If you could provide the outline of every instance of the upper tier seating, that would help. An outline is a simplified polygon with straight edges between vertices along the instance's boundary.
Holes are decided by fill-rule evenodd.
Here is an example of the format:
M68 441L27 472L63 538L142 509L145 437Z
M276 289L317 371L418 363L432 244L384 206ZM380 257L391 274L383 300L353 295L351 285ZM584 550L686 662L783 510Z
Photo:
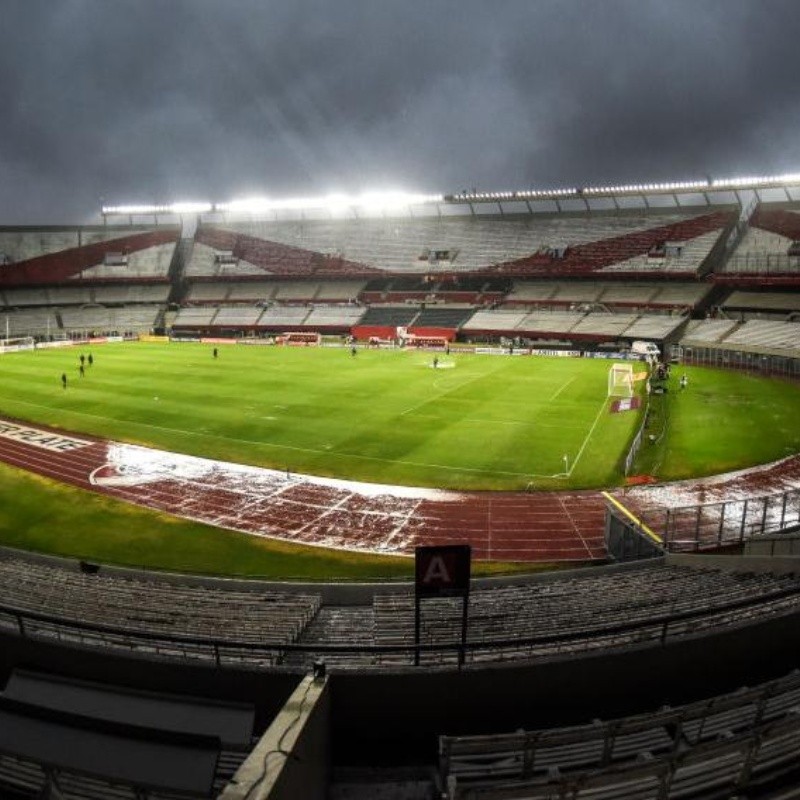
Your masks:
M174 226L105 226L34 228L0 228L0 252L7 262L0 273L0 284L7 286L15 285L50 284L76 278L125 281L138 280L166 279L181 229Z
M793 242L800 240L800 214L797 210L765 208L761 205L752 216L747 230L738 245L735 252L725 265L724 273L757 274L796 273L800 272L800 255L790 255L789 250Z
M577 273L601 270L640 272L696 272L732 217L727 211L705 214L681 211L643 213L638 211L585 215L545 215L378 219L239 222L199 227L188 276L216 276L226 274L358 274L378 270L400 273L424 273L436 268L448 272L494 267L512 275L528 272ZM682 242L681 253L654 260L647 253L663 241ZM566 248L576 250L561 260L544 253Z

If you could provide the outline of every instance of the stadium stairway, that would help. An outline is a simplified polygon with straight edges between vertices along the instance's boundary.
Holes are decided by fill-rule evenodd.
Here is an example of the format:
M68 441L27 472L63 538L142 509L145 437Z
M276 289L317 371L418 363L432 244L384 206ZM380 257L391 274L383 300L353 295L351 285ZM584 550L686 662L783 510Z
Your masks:
M188 290L188 285L184 279L186 265L190 262L195 240L191 238L181 238L175 248L169 269L168 274L171 286L169 295L166 301L170 304L176 304L182 302Z

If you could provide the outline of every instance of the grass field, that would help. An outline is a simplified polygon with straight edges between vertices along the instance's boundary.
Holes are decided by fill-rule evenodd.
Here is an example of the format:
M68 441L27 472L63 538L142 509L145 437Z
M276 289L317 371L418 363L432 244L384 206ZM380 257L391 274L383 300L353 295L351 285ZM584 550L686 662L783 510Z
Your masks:
M595 360L508 358L462 354L446 358L453 367L432 369L430 353L361 350L356 358L344 349L310 348L220 347L220 357L213 360L210 347L193 344L119 344L94 349L95 364L79 379L76 349L7 355L1 360L0 411L17 417L195 455L365 481L466 489L519 490L531 483L538 487L582 487L608 485L619 480L619 464L637 424L637 412L609 415L606 402L608 362ZM58 379L64 370L70 378L65 392Z
M95 365L79 378L76 348L11 354L0 357L0 413L84 432L216 458L364 480L480 489L520 489L533 481L538 488L606 486L620 481L619 463L640 420L638 413L609 414L606 393L608 361L452 355L453 368L432 370L430 353L361 350L356 358L339 349L222 347L216 361L207 345L124 344L94 348ZM184 521L61 485L0 465L0 542L7 545L112 563L186 571L303 579L364 579L409 577L410 560L369 556L284 544ZM800 388L793 383L704 368L677 369L670 394L656 400L648 432L657 442L644 444L637 468L665 479L703 475L769 461L800 450ZM520 567L486 563L478 568L484 574ZM686 371L690 387L678 392L677 377ZM59 383L62 371L70 378L66 392Z
M800 387L794 382L705 367L685 367L673 372L671 392L661 398L653 397L652 422L648 431L657 437L654 445L645 444L637 461L638 471L655 475L662 480L673 480L728 471L781 458L800 451ZM678 387L679 375L683 374L688 377L688 387L682 391Z

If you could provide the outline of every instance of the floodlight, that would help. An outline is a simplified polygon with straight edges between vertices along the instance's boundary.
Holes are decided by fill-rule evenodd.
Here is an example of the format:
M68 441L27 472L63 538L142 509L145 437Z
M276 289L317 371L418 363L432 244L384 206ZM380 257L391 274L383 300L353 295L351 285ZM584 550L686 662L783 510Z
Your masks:
M357 195L349 195L342 193L332 193L325 196L301 198L288 198L280 199L258 198L241 199L214 205L215 210L223 212L259 214L270 211L301 209L326 209L333 211L357 208L373 211L400 209L410 205L440 202L444 199L442 195L428 195L395 191L385 191L383 192L368 192Z
M126 215L130 216L143 215L173 214L177 215L206 213L211 211L213 207L211 203L197 202L179 202L170 204L134 204L114 206L103 206L100 211L104 215Z

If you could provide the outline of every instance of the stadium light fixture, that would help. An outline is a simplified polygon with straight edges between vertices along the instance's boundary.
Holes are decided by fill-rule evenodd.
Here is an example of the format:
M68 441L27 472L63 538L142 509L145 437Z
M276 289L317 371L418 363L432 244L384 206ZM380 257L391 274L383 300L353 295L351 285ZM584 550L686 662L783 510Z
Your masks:
M272 211L310 209L323 209L333 211L340 211L350 209L362 209L368 211L378 211L397 210L413 205L440 202L444 199L441 195L429 195L396 191L368 192L356 195L337 193L316 197L275 199L265 198L248 198L215 204L214 210L220 212L251 214L258 214Z
M173 214L175 215L209 213L213 208L212 203L196 202L175 202L177 203L156 205L152 204L136 204L113 206L103 206L100 211L104 215L125 215L129 216Z

